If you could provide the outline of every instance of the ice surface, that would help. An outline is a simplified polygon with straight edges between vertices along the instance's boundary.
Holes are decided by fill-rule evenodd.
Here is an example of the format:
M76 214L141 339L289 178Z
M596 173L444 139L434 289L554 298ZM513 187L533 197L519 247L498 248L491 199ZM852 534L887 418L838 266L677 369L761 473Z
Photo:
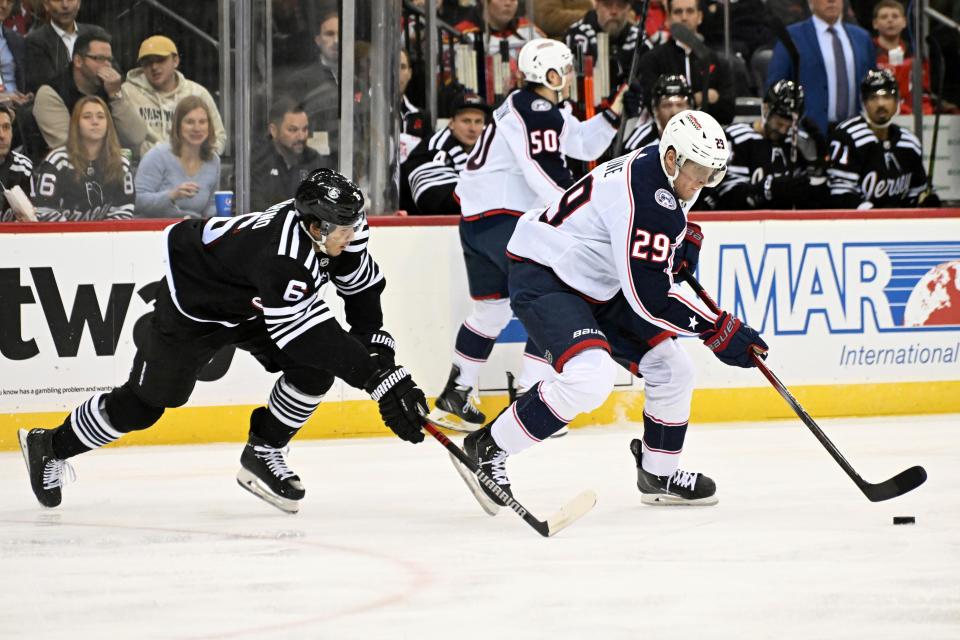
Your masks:
M78 482L67 486L62 507L45 511L33 501L20 453L0 453L0 638L476 638L480 639L837 638L957 639L960 631L960 416L823 420L820 424L866 480L877 483L916 463L926 467L930 480L915 492L889 502L870 504L804 427L795 421L692 426L682 461L685 469L705 472L717 481L720 504L711 508L642 507L628 444L637 429L627 426L575 430L566 438L548 441L509 460L516 497L542 519L582 489L596 489L600 500L593 511L554 538L544 540L508 510L488 518L467 492L442 447L431 439L416 447L395 439L295 442L289 460L308 488L300 514L288 517L240 489L234 481L241 445L112 448L75 458ZM893 526L893 515L914 515L916 526Z

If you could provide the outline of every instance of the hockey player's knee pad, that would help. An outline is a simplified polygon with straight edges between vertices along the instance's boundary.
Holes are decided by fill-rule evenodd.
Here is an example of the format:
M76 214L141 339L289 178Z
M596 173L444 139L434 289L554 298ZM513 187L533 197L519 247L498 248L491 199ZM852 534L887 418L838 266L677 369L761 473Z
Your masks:
M652 404L679 405L686 405L689 411L689 403L695 383L696 372L693 362L687 352L674 339L659 344L649 355L656 357L656 362L650 369L644 371L646 404L649 409Z
M513 313L508 299L499 299L495 300L475 300L473 310L465 322L472 330L486 337L496 338L511 320Z
M164 413L164 408L151 405L146 403L126 384L115 389L105 396L105 409L112 425L117 431L125 433L127 432L146 429L156 423Z
M310 396L323 396L333 385L336 377L328 371L317 369L311 369L309 370L293 370L285 372L283 378L298 391Z
M600 406L612 392L618 368L615 362L604 349L590 349L577 354L564 364L563 371L555 378L557 397L551 399L560 411L565 409L569 412L561 415L570 420L574 415L591 411Z

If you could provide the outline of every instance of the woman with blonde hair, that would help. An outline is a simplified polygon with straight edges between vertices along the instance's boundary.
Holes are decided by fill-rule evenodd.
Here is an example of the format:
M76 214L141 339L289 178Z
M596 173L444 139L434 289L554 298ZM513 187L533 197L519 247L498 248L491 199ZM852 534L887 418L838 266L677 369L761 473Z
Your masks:
M133 215L135 197L134 182L128 159L123 156L112 117L106 103L99 97L92 95L81 98L76 104L72 112L66 145L51 150L33 176L33 193L37 219L41 221L76 221L130 219Z
M162 143L149 150L142 158L136 177L136 205L138 216L146 217L206 218L216 214L214 194L218 188L220 176L220 158L213 150L211 116L207 104L198 96L187 96L178 103L174 112L169 143Z

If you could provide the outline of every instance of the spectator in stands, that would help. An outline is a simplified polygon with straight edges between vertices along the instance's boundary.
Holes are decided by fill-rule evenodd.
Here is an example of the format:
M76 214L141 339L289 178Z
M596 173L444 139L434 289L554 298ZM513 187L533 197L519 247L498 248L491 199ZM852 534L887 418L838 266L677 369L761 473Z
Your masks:
M922 157L920 141L907 129L892 123L899 99L897 81L889 70L870 70L861 82L862 113L839 124L830 135L830 149L832 153L828 170L829 184L833 205L838 208L870 209L874 208L935 207L940 205L939 197L930 189Z
M209 90L197 83L189 80L178 70L180 59L176 44L170 39L161 35L155 35L144 40L139 48L138 57L139 68L132 69L127 73L126 80L122 85L123 91L147 127L147 136L140 148L140 154L144 154L159 142L169 140L173 113L178 103L189 95L199 96L206 102L210 113L214 152L222 155L226 139L226 135L220 114Z
M566 44L576 57L581 50L586 55L592 56L596 64L598 57L597 33L606 33L609 38L609 70L610 86L604 88L603 96L613 95L620 85L627 81L635 49L640 36L640 26L630 22L631 8L628 0L594 0L595 8L587 12L582 18L571 25L565 36ZM646 50L652 49L652 44L644 36L641 46Z
M547 36L556 39L562 38L567 32L571 25L581 19L593 7L592 0L526 0L534 2L534 15L538 25Z
M431 136L433 132L429 116L411 102L405 93L412 76L412 70L408 53L401 48L400 53L400 69L399 74L401 101L400 108L401 121L400 136L400 160L401 164L406 161L410 154L420 143L425 138Z
M338 147L339 135L339 59L340 53L339 30L339 14L334 6L328 5L318 11L314 41L317 51L314 61L305 66L300 66L283 74L276 84L274 94L278 96L286 95L303 104L309 119L316 146L322 155L335 155Z
M97 26L79 37L76 42L71 65L38 89L33 108L33 115L47 145L52 149L66 144L68 129L75 106L83 96L96 95L109 105L111 116L111 128L115 126L124 148L138 149L146 137L147 131L145 124L121 89L123 76L112 66L113 60L110 35Z
M282 97L270 108L268 129L270 142L259 146L260 151L254 155L251 170L251 205L253 211L262 211L274 204L290 199L294 194L299 184L314 170L321 167L334 168L330 158L321 156L306 144L310 136L309 121L303 106L286 97Z
M662 75L657 80L652 89L647 107L648 111L653 117L637 125L627 138L624 147L624 151L628 152L654 144L658 144L660 137L665 126L674 115L686 110L695 108L693 93L685 77L681 75Z
M182 99L174 111L169 142L160 143L145 154L138 168L136 178L136 208L138 216L161 218L207 218L217 214L214 195L219 186L220 174L220 157L214 152L211 125L212 115L206 100L193 94Z
M543 32L534 25L530 24L525 17L519 13L519 5L517 0L480 0L479 7L466 15L464 19L455 26L463 34L466 41L473 43L477 37L482 38L484 55L488 58L493 58L495 63L501 60L501 51L506 47L508 58L507 65L502 75L501 84L497 85L497 73L487 82L493 81L494 96L487 96L489 100L500 100L520 84L520 76L517 66L517 58L523 45L530 40L543 36Z
M4 24L0 30L0 101L13 103L17 105L24 104L32 98L32 94L26 94L26 44L23 36ZM14 7L14 0L0 0L0 21L6 21Z
M12 108L6 105L0 105L0 182L5 190L9 190L16 186L20 187L24 194L29 196L31 192L31 177L33 169L32 162L25 156L12 150L13 128L15 114ZM13 211L1 191L0 193L0 221L25 220L18 212Z
M33 199L38 220L58 222L129 219L133 217L135 197L133 177L128 159L123 156L112 117L105 101L96 95L82 96L76 103L69 123L66 144L51 151L34 175Z
M773 16L781 21L786 25L789 25L799 21L807 19L812 15L810 9L809 0L765 0L766 6L768 10Z
M874 46L867 31L860 27L842 21L843 0L811 0L812 18L788 26L788 31L800 54L799 81L806 93L806 113L824 133L832 126L855 114L860 103L859 89L861 80L875 63L876 55ZM768 68L765 90L779 80L793 78L795 69L784 44L778 41Z
M11 10L3 20L2 25L25 37L30 30L34 20L33 9L33 0L5 0L11 6Z
M79 38L92 30L94 25L76 23L76 17L80 9L81 0L43 0L43 5L50 17L50 22L34 29L26 35L27 55L27 92L36 92L40 86L50 82L69 67L73 58L75 45Z
M735 114L734 80L729 62L719 55L714 55L709 59L703 59L685 44L673 40L659 45L641 58L639 65L641 81L644 87L644 95L650 95L654 84L661 75L681 75L687 78L689 84L694 91L695 100L701 109L713 116L722 124L730 124ZM699 37L698 29L704 17L696 0L667 0L670 24L681 23ZM703 95L706 89L706 101Z
M897 80L899 86L901 102L900 107L901 113L913 114L913 103L911 89L914 56L908 42L901 36L908 26L903 4L897 0L881 0L874 6L872 25L878 35L874 40L877 54L876 67L889 69ZM924 61L923 84L925 92L930 92L929 62ZM932 102L928 96L923 95L923 113L928 114L934 113Z
M654 45L664 43L669 39L668 22L668 13L666 7L666 0L649 0L647 3L647 15L644 28L647 37ZM632 0L632 5L637 22L642 18L643 0Z
M454 113L445 129L438 132L414 151L401 168L401 180L408 184L410 201L401 201L401 207L412 214L439 215L443 214L460 215L459 201L453 194L468 156L478 140L491 113L490 107L476 94L464 94L454 105Z

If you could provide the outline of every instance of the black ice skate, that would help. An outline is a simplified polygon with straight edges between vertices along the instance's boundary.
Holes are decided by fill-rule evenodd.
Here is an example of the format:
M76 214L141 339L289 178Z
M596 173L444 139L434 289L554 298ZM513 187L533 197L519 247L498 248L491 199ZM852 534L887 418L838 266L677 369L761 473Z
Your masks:
M640 440L634 439L629 446L635 458L638 472L637 486L642 494L642 503L653 505L672 505L709 506L717 503L715 482L707 476L693 472L688 472L678 469L672 476L656 476L644 470L641 465L642 445Z
M486 418L473 402L471 387L457 385L456 380L460 373L459 367L453 365L446 385L436 401L434 410L430 413L429 418L434 422L445 428L468 433L476 431L482 427Z
M21 428L18 432L19 442L27 468L33 492L42 506L52 508L60 505L62 498L61 490L66 472L71 480L75 479L73 469L66 461L55 458L53 450L53 437L54 431L36 428L29 431Z
M463 443L464 453L473 460L486 477L483 480L451 455L455 467L483 509L490 515L496 515L500 506L505 505L507 500L513 497L509 479L506 474L505 464L508 454L499 447L494 440L489 425L466 436Z
M240 486L286 513L297 513L299 509L299 501L305 496L305 490L298 476L287 466L283 449L271 446L256 436L250 435L241 457L241 468L237 476L237 481Z
M512 404L526 394L528 390L521 390L515 386L515 377L510 371L506 372L507 380L508 402ZM569 427L565 425L548 437L553 438L559 438L568 435L569 431Z

